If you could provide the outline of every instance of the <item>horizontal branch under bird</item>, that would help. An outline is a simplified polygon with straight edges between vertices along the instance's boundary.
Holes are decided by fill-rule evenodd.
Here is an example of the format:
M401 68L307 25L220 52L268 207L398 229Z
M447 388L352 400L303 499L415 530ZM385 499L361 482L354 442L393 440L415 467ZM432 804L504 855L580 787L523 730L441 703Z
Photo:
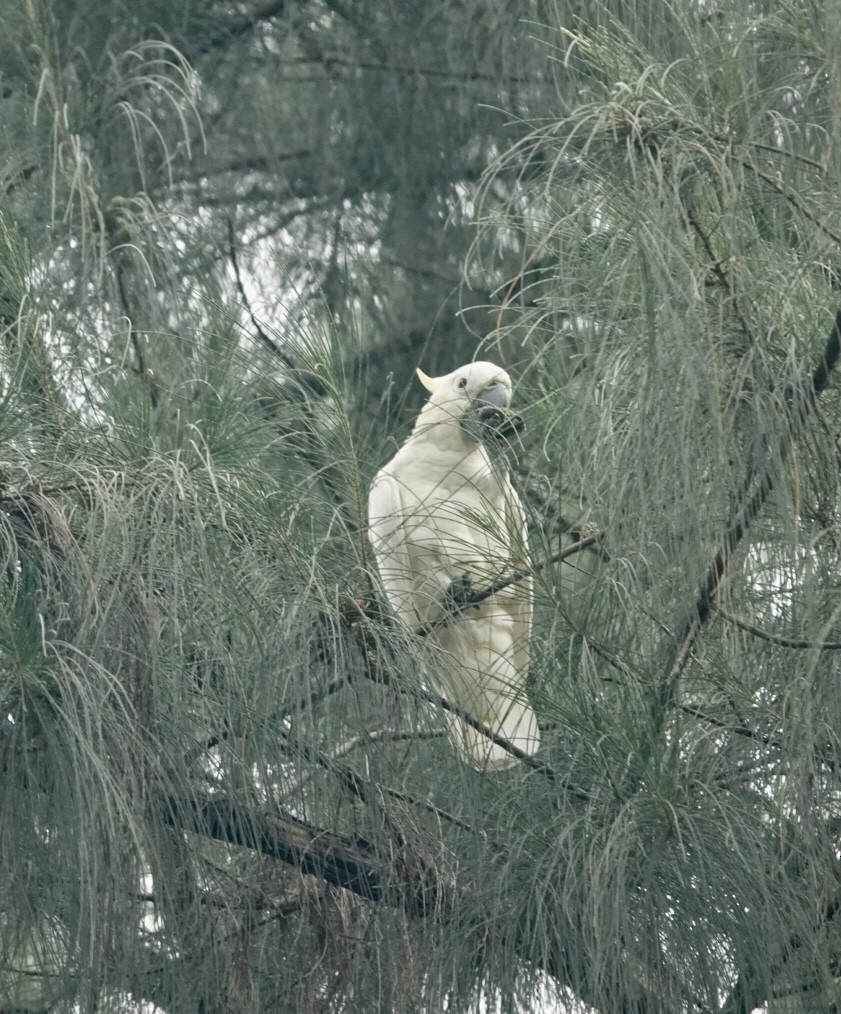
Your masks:
M536 576L548 567L595 545L601 538L603 533L599 531L587 535L531 566L513 571L498 578L489 585L466 596L455 604L438 618L418 631L423 636L427 636L432 630L450 623L461 614L485 601L500 591L528 578Z

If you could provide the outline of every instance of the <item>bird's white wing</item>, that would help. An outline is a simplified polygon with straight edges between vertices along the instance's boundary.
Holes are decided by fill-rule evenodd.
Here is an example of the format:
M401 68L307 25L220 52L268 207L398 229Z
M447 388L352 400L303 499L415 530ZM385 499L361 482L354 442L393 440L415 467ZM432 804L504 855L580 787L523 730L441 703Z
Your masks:
M382 470L377 475L370 491L368 504L369 518L369 538L375 554L382 584L390 604L400 620L410 628L418 627L420 621L413 603L413 589L415 582L413 571L413 563L406 536L406 516L401 496L400 486L388 472Z
M443 695L515 746L531 756L541 744L538 724L525 692L529 663L529 638L532 620L531 580L527 578L501 589L474 610L469 610L453 622L436 630L435 639L449 652L454 664L440 666L435 679ZM525 515L519 498L507 478L500 485L500 496L491 512L498 543L502 543L508 552L488 559L488 577L498 578L527 567L528 561ZM512 754L451 713L448 717L451 738L465 761L480 770L501 769L517 763Z

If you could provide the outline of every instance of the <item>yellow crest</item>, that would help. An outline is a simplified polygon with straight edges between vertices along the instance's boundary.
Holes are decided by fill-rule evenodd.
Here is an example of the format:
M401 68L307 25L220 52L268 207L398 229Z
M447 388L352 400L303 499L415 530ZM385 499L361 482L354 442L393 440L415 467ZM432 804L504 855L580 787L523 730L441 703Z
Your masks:
M418 367L416 371L418 377L423 386L429 393L433 393L438 385L440 378L433 378L428 376Z

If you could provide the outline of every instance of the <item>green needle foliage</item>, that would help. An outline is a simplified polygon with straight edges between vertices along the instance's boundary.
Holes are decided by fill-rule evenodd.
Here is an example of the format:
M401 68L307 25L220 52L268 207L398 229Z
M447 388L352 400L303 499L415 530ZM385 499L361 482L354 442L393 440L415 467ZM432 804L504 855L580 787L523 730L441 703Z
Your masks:
M598 1011L607 1014L828 1014L840 1007L841 645L838 362L841 339L841 10L834 4L613 2L257 3L0 0L0 763L0 1012L234 1012ZM517 426L503 449L527 508L536 604L529 692L542 728L539 755L487 775L462 766L446 739L446 707L428 675L444 660L429 638L402 629L387 613L366 536L370 479L408 433L422 396L413 368L440 375L475 357L497 361L514 376Z

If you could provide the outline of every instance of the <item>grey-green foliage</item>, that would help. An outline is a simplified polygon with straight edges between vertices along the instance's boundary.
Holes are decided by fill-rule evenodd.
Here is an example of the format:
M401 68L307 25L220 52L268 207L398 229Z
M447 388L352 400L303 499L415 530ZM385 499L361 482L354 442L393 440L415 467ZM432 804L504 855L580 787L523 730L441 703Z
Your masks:
M484 3L96 4L5 0L0 86L0 1005L2 1010L317 1011L535 1010L547 994L567 1009L634 1012L830 1011L839 1000L838 875L838 411L833 382L813 400L808 386L837 313L839 16L833 5ZM532 687L544 743L537 763L486 776L462 767L447 744L441 705L424 680L432 649L376 612L364 521L367 481L407 432L420 395L411 378L420 357L431 374L479 353L510 368L527 430L511 450L529 511L537 583ZM559 560L572 540L602 531L590 548Z
M499 329L521 339L537 401L536 461L561 500L605 527L604 554L593 576L572 596L555 577L545 582L555 610L547 609L546 704L580 743L617 792L587 836L567 832L558 840L557 873L588 882L582 933L593 935L592 973L606 1010L635 975L639 1009L745 1010L784 995L788 1010L830 1010L836 995L836 820L839 719L837 655L820 644L838 639L837 400L832 387L810 408L810 376L822 361L837 313L839 120L832 83L837 77L837 10L808 5L765 11L759 5L703 11L661 6L662 23L647 30L631 19L558 25L555 58L583 86L558 121L533 123L499 168L528 163L527 185L503 212L488 206L480 251L521 236L530 251ZM657 967L658 997L645 997L644 970ZM717 606L744 624L710 613Z

